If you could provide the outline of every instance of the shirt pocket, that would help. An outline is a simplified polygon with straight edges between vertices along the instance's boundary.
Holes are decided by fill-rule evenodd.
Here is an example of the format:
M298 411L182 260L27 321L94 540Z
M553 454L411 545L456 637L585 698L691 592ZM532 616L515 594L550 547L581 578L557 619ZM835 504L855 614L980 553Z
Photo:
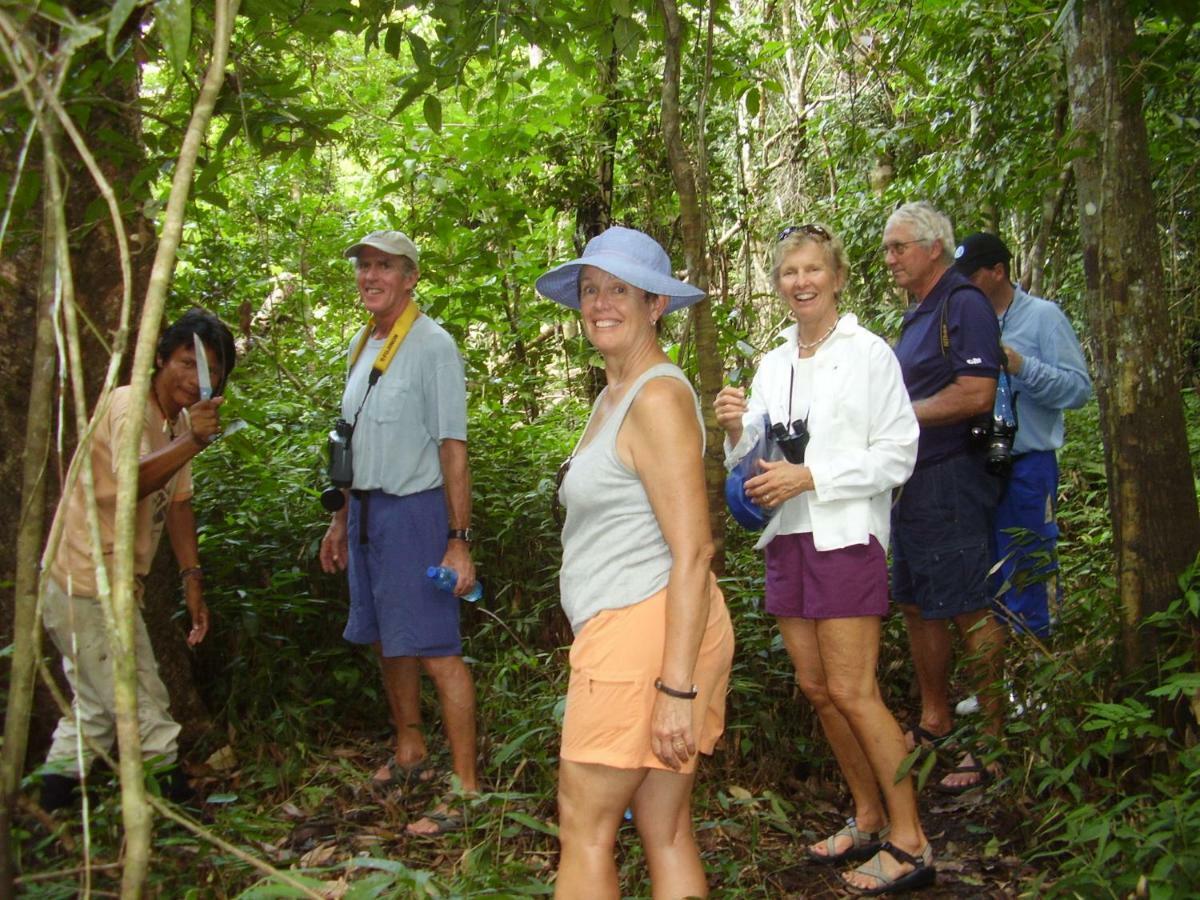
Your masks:
M392 423L411 418L410 408L416 396L415 387L404 381L381 382L372 391L376 396L368 403L370 417L378 423Z

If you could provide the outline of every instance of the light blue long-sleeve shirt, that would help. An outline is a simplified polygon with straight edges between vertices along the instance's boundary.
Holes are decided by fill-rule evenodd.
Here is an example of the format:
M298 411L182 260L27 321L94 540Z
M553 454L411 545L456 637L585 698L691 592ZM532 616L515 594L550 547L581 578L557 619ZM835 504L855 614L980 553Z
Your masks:
M1014 285L1014 298L1007 311L999 317L1002 343L1013 347L1023 358L1020 371L1010 373L1013 389L1017 396L1018 429L1013 446L1013 453L1059 449L1064 439L1063 409L1082 407L1091 396L1092 386L1080 344L1069 321L1057 304L1026 292Z

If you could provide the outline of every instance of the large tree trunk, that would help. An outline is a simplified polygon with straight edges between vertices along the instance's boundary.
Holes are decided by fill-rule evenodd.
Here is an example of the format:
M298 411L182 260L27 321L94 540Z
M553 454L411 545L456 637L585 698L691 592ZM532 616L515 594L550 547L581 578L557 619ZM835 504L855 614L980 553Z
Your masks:
M0 361L0 531L17 539L0 542L0 581L13 585L0 602L0 641L13 640L3 756L4 817L11 815L21 774L45 752L59 710L47 689L33 678L36 655L41 650L34 607L39 561L48 523L61 490L61 476L76 440L68 415L60 424L54 405L54 383L57 356L50 314L55 288L52 230L42 231L51 218L35 205L14 215L5 239L4 260L0 265L0 343L8 349ZM98 197L97 187L68 142L60 138L54 153L67 184L66 213L73 269L88 290L77 298L80 310L92 327L81 335L82 376L93 397L109 363L109 342L117 325L122 292L120 267L114 264L116 241L111 222L88 212ZM136 134L136 84L132 61L115 78L89 87L88 113L90 128ZM100 162L108 179L128 184L143 160L113 154ZM41 159L46 144L36 140L28 155L23 177L44 185L45 165ZM135 212L124 219L139 246L154 244L145 218ZM40 33L27 35L52 59L57 36ZM97 45L78 53L74 71L104 55ZM0 165L15 173L17 161L0 149ZM7 843L0 848L6 866L11 859ZM0 825L5 841L10 835L7 817ZM1 889L12 872L4 868ZM52 438L58 429L60 444Z
M709 287L706 244L707 217L697 183L696 168L689 159L683 139L679 97L683 25L674 0L659 0L665 21L662 120L664 137L674 183L679 196L685 261L690 282L706 292ZM724 495L723 432L717 423L712 404L722 384L722 365L710 300L706 298L692 308L692 324L694 329L700 386L700 401L706 426L705 474L708 488L710 521L715 550L712 569L720 575L724 568ZM703 141L704 128L697 128L698 140Z
M33 329L24 329L34 335L33 375L29 393L21 483L21 506L16 542L14 601L11 606L13 646L0 773L0 896L11 896L13 883L12 824L28 740L35 681L36 659L40 652L39 629L36 613L38 559L42 542L51 431L49 415L56 357L51 311L54 298L54 268L49 259L43 260ZM42 244L49 246L51 236L48 229Z
M1083 153L1074 160L1086 284L1085 302L1096 369L1121 604L1124 664L1131 669L1153 651L1154 629L1138 630L1144 616L1165 608L1179 593L1177 578L1200 549L1200 527L1183 412L1178 352L1166 301L1137 60L1133 49L1134 17L1123 0L1079 0L1067 25L1071 118Z
M33 610L36 567L50 514L61 492L61 479L79 434L67 424L78 420L71 414L57 420L49 393L38 388L54 368L54 344L47 316L38 317L38 270L55 249L42 235L43 219L36 207L15 218L5 239L5 260L0 267L0 334L9 350L0 366L0 426L5 452L0 453L0 527L21 537L20 542L0 542L0 577L14 584L13 602L0 603L0 632L15 639L4 751L4 816L11 816L15 786L25 764L42 754L59 711L47 691L34 702L32 722L29 709L30 675L37 626ZM82 290L73 298L81 321L78 362L83 395L90 409L110 364L124 293L117 233L105 212L98 219L93 208L99 194L95 179L65 136L49 154L64 190L63 215L71 271ZM77 50L71 72L103 62L111 70L103 81L89 82L87 104L73 107L71 97L60 98L76 125L91 135L105 128L131 137L129 143L116 148L105 145L95 164L99 175L110 184L129 185L145 163L137 137L139 131L137 63L129 53L110 64L99 41ZM147 282L155 246L153 229L138 208L141 198L125 194L120 215L131 250L131 292L138 298ZM176 708L193 731L208 724L191 679L189 665L163 670ZM168 590L148 592L146 621L157 646L168 640L182 641L177 628L162 611L164 602L174 609L179 601L174 578ZM19 34L7 19L4 40L38 42L38 51L19 58L55 58L56 35L41 31ZM39 164L26 169L25 175L46 190L48 168ZM45 437L58 426L62 453L47 452ZM58 127L53 111L42 109L42 130L48 134ZM66 276L52 273L51 286L42 291L42 306L49 304L48 292ZM0 150L0 163L15 172L15 161ZM34 337L50 351L34 353ZM49 74L36 89L44 92ZM28 158L37 159L37 144Z

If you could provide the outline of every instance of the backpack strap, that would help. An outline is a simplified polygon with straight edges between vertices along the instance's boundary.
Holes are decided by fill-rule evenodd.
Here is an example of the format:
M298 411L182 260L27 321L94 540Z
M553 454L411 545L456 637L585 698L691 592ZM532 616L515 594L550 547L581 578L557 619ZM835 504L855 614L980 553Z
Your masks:
M948 360L950 344L948 329L948 308L951 298L958 292L974 286L964 285L959 285L952 289L942 303L939 313L939 343L943 358ZM1003 350L1002 342L998 341L998 347L1000 351L1000 361L1002 370L1007 374L1007 362L1006 355Z

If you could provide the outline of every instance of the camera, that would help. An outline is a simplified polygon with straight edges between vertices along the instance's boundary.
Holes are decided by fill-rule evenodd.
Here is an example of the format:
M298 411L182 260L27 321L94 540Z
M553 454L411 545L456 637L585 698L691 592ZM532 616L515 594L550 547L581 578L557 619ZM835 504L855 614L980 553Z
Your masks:
M327 444L329 457L327 473L332 485L321 493L321 504L328 512L336 512L344 506L345 500L343 489L350 488L353 482L353 462L351 446L353 431L353 425L340 418L335 423L334 429L329 432Z
M1012 451L1014 438L1016 433L1016 426L997 415L993 419L985 447L985 467L990 474L1002 477L1007 476L1011 470L1013 459Z
M969 439L972 447L984 455L985 468L991 475L1003 478L1010 474L1013 462L1013 442L1018 429L1017 406L1018 395L1012 391L1006 370L999 377L992 415L973 420L969 423Z
M790 431L783 423L776 423L771 425L770 433L774 441L787 461L794 464L800 464L804 462L806 450L810 436L805 419L796 419L791 425Z
M974 420L969 425L969 438L972 449L984 456L986 470L994 476L1005 477L1010 473L1013 459L1012 448L1017 428L1015 424L1001 415L997 414L991 417Z

